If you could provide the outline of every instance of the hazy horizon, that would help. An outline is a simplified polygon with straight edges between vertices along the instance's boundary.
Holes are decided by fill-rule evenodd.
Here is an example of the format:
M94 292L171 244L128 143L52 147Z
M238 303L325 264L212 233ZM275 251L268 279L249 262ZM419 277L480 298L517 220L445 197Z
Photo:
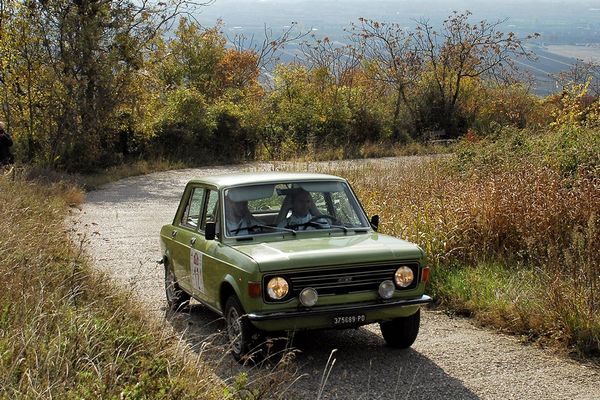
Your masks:
M224 33L230 37L239 34L259 38L263 37L265 27L271 29L275 35L289 27L292 22L297 22L297 30L310 31L317 37L327 37L344 43L347 33L343 30L362 17L383 22L396 22L409 29L415 27L415 20L428 19L434 26L438 26L454 11L463 12L467 10L472 12L472 21L486 20L490 21L505 20L499 29L507 32L511 31L523 37L533 33L540 33L540 39L529 43L541 57L536 63L524 62L523 67L535 75L538 83L537 92L546 94L554 89L554 82L547 76L566 69L580 58L600 62L600 3L596 1L534 0L523 2L512 0L500 2L491 0L425 0L418 3L408 0L382 0L376 1L358 0L216 0L212 5L200 8L194 15L198 22L206 26L213 26L222 19ZM294 55L293 49L288 53L288 58Z

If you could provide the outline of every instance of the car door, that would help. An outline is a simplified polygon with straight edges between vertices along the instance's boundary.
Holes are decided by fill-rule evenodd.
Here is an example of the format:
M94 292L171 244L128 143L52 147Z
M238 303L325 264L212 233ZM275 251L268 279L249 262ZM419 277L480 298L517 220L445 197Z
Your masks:
M198 238L198 230L202 220L206 193L206 188L199 186L188 188L187 199L186 205L176 228L172 233L173 241L173 245L171 257L176 278L180 286L189 293L194 293L191 271L191 265L190 261L193 256L190 252L191 246Z
M190 270L192 290L195 297L210 305L215 305L219 285L217 272L219 263L218 258L216 253L221 244L218 240L206 240L204 235L206 223L211 222L217 223L219 212L219 199L218 190L207 188L205 194L204 212L201 217L199 228L194 240L190 241Z

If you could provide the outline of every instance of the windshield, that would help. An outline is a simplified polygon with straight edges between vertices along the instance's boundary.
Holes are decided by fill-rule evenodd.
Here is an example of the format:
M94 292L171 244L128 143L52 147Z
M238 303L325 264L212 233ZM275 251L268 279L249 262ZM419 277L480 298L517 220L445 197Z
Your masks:
M364 229L369 227L367 219L347 184L339 181L317 181L315 182L296 182L253 185L232 188L225 191L225 214L226 236L231 237L264 234L289 233L295 234L302 231L319 230L341 230L345 232L358 228Z

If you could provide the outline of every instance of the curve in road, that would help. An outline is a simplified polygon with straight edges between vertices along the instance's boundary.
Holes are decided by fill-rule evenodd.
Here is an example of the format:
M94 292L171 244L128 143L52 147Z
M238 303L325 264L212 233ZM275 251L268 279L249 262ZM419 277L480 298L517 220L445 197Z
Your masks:
M469 320L449 317L440 312L426 311L422 317L421 333L411 350L395 350L385 346L377 325L371 325L354 330L309 332L295 335L295 346L300 350L295 367L302 376L289 390L284 398L316 398L324 368L332 350L337 349L335 356L336 362L324 388L322 399L386 399L407 398L430 399L600 399L600 372L595 366L583 364L532 346L523 345L515 338L476 327ZM149 311L149 315L175 329L193 350L202 351L218 337L223 325L217 316L197 304L186 314L172 315L166 310L163 289L163 271L156 261L160 259L158 236L161 226L171 221L186 182L193 177L209 174L236 172L240 170L270 170L276 167L271 164L250 164L241 166L214 167L171 171L124 179L89 193L82 212L75 218L79 235L85 235L87 252L93 257L95 265L118 283L128 288ZM218 361L217 373L225 379L247 368L238 366L223 348L215 345L212 354ZM363 160L355 163L414 163L414 159Z

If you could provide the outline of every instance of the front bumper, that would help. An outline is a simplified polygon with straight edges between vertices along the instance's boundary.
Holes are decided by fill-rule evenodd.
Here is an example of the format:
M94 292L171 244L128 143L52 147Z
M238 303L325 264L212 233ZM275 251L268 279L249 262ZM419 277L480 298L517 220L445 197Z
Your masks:
M383 301L374 303L348 304L318 308L293 310L294 311L260 312L252 312L247 314L247 318L260 328L269 330L276 329L310 329L331 327L331 317L354 314L365 314L367 319L364 323L370 323L392 319L397 317L410 315L417 311L420 306L430 303L432 300L430 296L422 295L421 297L410 299L396 299L388 301Z

